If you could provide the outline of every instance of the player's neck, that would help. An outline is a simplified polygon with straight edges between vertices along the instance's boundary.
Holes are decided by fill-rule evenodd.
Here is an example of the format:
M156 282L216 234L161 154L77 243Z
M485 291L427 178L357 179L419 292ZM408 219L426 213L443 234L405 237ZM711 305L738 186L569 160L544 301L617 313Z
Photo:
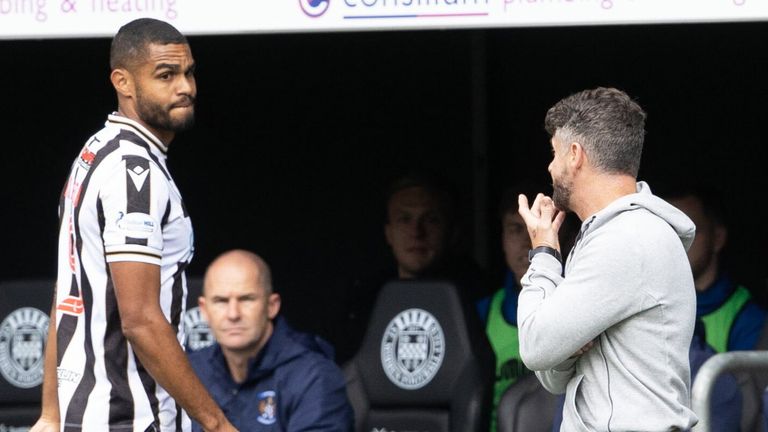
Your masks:
M175 132L167 130L160 129L153 127L145 122L141 118L135 110L130 108L126 108L121 105L118 108L117 114L121 116L129 119L139 124L143 127L159 140L167 147L174 138L175 136Z

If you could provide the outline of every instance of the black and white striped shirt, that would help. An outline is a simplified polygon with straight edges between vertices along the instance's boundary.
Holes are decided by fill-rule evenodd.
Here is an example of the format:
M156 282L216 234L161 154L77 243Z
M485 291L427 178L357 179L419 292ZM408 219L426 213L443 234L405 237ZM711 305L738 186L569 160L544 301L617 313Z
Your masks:
M141 125L129 119L114 114L109 116L104 128L89 139L74 163L60 201L60 223L56 303L58 395L63 430L144 431L153 425L163 431L189 430L190 424L187 416L162 387L157 384L140 363L122 332L114 288L108 266L110 262L132 261L159 265L161 269L160 305L167 319L176 330L180 343L184 338L182 320L187 292L184 270L193 256L193 229L180 194L166 167L166 146Z

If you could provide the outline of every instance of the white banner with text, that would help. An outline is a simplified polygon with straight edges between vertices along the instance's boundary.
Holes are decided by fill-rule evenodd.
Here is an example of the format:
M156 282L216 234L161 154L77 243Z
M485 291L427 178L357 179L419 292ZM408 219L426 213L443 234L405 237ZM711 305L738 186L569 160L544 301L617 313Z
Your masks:
M122 24L135 18L150 17L166 20L188 35L337 31L483 28L510 27L676 23L759 21L768 20L768 0L0 0L0 39L111 37Z

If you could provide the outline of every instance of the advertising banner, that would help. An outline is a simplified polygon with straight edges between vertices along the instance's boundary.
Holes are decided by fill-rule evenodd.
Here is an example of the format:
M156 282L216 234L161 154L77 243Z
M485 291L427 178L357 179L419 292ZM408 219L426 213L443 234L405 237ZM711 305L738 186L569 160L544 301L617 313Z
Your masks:
M147 16L169 21L187 35L336 31L392 30L407 29L443 29L548 26L747 21L768 20L768 0L0 0L0 39L10 39L92 37L110 37L123 24L135 18Z

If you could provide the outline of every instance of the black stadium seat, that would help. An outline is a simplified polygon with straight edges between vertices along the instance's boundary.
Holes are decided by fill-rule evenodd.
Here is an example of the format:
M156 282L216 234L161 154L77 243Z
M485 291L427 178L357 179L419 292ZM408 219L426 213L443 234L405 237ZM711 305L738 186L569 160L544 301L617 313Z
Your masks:
M559 409L556 396L550 393L542 386L534 373L521 378L507 389L500 400L497 410L498 432L548 432L552 430L555 409Z
M54 286L54 279L25 279L0 282L0 429L29 428L40 414L44 351Z
M494 368L493 355L473 306L461 301L456 287L448 282L406 281L393 281L383 287L377 299L361 348L344 366L348 395L355 411L356 431L382 431L461 432L487 430L489 417Z

